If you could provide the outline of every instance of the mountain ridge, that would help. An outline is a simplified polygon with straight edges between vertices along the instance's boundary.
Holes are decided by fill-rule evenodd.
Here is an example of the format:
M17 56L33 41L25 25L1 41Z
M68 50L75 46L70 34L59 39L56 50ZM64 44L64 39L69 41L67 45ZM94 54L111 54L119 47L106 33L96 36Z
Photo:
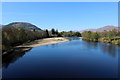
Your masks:
M115 29L120 31L120 27L113 26L107 25L109 26L100 27L102 28L92 29L87 29L79 31L79 32L83 33L81 32L87 31L100 32L109 31Z
M34 25L30 23L26 22L13 22L11 23L10 23L6 25L3 26L5 27L12 26L17 28L20 27L24 29L31 30L41 30L41 29Z

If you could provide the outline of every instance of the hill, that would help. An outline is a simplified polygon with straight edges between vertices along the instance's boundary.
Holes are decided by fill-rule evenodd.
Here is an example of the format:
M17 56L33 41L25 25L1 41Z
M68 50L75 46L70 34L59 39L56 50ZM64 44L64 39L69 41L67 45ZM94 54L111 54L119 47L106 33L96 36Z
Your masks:
M118 27L112 26L104 26L104 27L96 29L95 31L97 32L101 32L108 31L115 29L118 30Z
M3 26L6 27L11 26L16 27L20 27L24 29L31 30L41 30L41 29L34 25L30 23L24 22L14 22L12 23L11 23L7 25Z
M78 31L81 32L87 31L100 32L109 31L115 29L120 31L120 27L110 26L106 26L96 29L89 29Z

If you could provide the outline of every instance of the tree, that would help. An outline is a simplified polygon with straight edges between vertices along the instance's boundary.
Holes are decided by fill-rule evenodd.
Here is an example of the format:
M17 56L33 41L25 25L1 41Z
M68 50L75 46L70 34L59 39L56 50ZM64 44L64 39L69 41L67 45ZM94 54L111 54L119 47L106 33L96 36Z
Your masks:
M68 32L72 33L74 32L70 31Z
M79 37L81 37L81 33L80 32L76 32L75 31L74 36Z
M100 37L98 33L96 32L92 32L91 35L91 39L94 41L98 41L99 37Z
M57 29L55 32L55 34L58 34L59 33Z
M47 29L46 30L47 37L49 37L49 33Z
M100 36L98 32L86 31L85 30L82 34L83 39L94 41L98 41L98 40Z
M18 28L11 26L7 26L9 27L3 27L2 30L2 42L3 50L8 50L13 47L17 45L22 44L26 42L33 41L34 40L43 38L48 37L48 30L44 31L43 30L37 31L26 30L22 28L18 27Z
M55 34L55 29L53 29L51 30L52 34Z

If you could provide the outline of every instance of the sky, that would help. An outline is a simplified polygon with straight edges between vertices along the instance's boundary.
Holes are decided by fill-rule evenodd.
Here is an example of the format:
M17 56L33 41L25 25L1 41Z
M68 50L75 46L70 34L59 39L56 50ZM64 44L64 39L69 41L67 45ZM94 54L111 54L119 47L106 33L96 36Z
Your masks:
M3 2L119 2L119 0L0 0Z
M33 24L37 26L42 29L49 29L49 30L53 28L60 30L58 31L63 31L78 30L91 29L103 27L109 25L118 26L118 3L116 2L3 2L2 5L2 23L0 20L0 24L6 25L12 22L28 22Z

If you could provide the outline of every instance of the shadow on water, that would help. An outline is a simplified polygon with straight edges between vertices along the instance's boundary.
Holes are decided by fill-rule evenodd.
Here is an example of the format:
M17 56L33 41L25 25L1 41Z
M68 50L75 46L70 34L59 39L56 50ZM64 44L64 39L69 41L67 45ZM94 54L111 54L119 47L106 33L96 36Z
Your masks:
M9 64L13 63L18 60L18 59L23 57L25 53L31 50L33 48L31 47L19 47L21 48L17 48L13 50L13 51L6 54L2 55L2 67L7 68L8 68Z

